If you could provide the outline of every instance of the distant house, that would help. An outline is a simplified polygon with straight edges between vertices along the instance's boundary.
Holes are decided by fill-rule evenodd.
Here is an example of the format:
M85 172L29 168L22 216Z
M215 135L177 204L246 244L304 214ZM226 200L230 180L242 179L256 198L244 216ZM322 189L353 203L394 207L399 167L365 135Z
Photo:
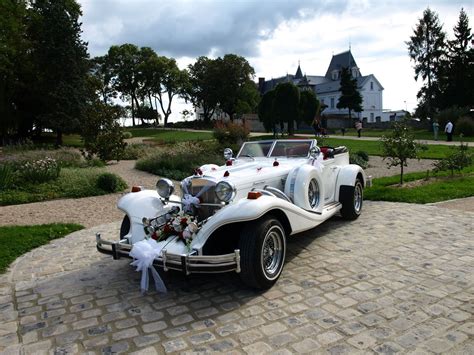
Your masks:
M353 117L362 119L366 122L374 122L382 119L382 100L384 88L373 74L363 76L353 57L350 50L333 56L327 70L325 75L304 75L299 64L295 75L288 74L285 76L269 80L259 77L258 87L261 94L273 89L280 83L287 82L291 82L302 89L310 89L314 91L319 99L326 107L322 113L328 120L328 127L337 126L337 124L331 125L329 121L348 116L348 109L339 109L336 107L341 94L339 90L340 84L341 70L345 67L350 69L353 77L357 79L358 88L363 98L363 111L360 113L353 113Z

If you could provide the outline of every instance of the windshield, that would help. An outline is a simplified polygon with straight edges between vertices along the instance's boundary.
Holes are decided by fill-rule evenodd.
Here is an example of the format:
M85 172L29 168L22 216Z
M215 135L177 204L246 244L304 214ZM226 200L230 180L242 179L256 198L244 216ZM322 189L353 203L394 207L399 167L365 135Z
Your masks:
M266 157L273 143L274 142L246 142L242 147L238 157Z
M311 141L301 141L295 140L297 141L280 141L276 142L274 149L272 151L271 157L285 156L286 157L307 157L311 146Z

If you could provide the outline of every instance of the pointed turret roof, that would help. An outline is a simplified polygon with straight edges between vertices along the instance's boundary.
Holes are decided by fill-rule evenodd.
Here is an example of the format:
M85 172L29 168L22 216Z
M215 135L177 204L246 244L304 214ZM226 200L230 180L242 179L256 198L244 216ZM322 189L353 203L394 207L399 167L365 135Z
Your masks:
M326 73L326 78L331 79L333 70L337 70L339 71L344 67L349 68L349 69L353 67L357 67L357 65L354 59L350 50L334 55L333 56Z
M294 79L299 79L303 78L302 69L301 71L300 65L298 62L298 67L296 73L294 77Z

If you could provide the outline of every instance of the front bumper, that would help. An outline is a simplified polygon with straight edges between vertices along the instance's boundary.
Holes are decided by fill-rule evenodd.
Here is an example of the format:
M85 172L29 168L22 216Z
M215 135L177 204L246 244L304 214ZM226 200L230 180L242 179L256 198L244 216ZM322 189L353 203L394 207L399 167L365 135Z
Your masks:
M182 272L187 275L194 273L221 273L234 271L240 273L240 250L236 249L233 253L221 255L210 255L206 256L189 254L172 254L163 249L162 255L154 260L153 265L160 267L165 271L172 270L177 270ZM119 259L122 257L133 259L129 254L133 246L129 244L126 239L117 242L113 242L102 239L100 233L96 233L96 240L97 250L102 253L112 255L115 260Z

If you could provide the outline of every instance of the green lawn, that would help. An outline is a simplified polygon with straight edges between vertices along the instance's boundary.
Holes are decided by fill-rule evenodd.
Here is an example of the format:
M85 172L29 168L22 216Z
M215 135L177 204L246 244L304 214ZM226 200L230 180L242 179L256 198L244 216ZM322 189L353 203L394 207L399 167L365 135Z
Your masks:
M78 134L63 134L63 146L79 148L83 148L84 146L81 136ZM35 138L34 141L35 144L44 144L50 146L54 146L56 141L56 135L53 133L42 133L41 137Z
M334 147L341 146L346 146L351 152L364 151L370 155L382 156L382 149L380 141L355 140L353 139L335 138L318 138L318 145L322 144ZM440 145L433 145L431 144L426 146L428 149L420 152L420 158L425 159L440 159L445 158L452 148L450 146ZM273 139L273 135L263 134L265 135L252 137L252 140ZM474 147L470 146L469 149L474 153Z
M60 238L73 232L84 228L83 226L75 224L44 224L46 225L24 226L6 226L0 227L0 242L2 246L0 249L0 273L4 273L12 262L18 257L33 249L45 244L54 239Z
M364 199L375 200L414 203L419 203L423 204L474 196L474 164L470 167L463 169L461 174L450 177L448 172L442 172L424 182L419 186L410 187L410 185L401 187L397 185L399 182L399 175L388 177L374 179L372 187L366 189L364 193ZM404 181L405 183L417 180L422 180L426 178L426 172L404 174Z
M151 128L127 128L123 130L132 133L133 137L148 137L152 140L156 142L161 144L174 143L184 141L196 141L213 139L213 135L212 132L196 131L191 131L171 130Z

